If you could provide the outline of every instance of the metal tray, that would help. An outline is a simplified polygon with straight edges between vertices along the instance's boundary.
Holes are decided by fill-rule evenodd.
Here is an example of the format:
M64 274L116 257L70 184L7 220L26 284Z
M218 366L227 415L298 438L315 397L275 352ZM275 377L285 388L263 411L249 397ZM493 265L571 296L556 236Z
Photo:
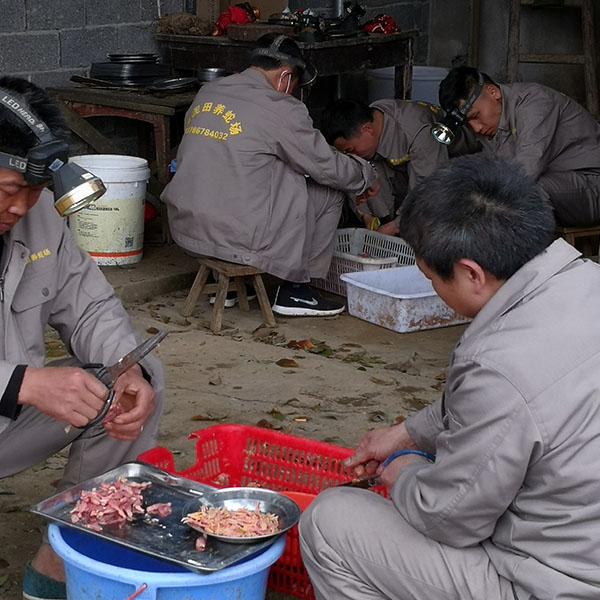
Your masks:
M213 572L231 565L271 545L279 536L251 544L231 544L209 537L204 552L196 551L194 545L199 534L181 522L184 507L191 501L217 488L173 475L142 462L130 462L55 495L31 507L32 512L64 526L74 528L160 559L175 563L196 572ZM143 491L144 506L160 502L171 502L172 513L166 517L153 517L150 522L137 518L120 529L115 526L105 526L101 532L92 531L79 523L70 523L70 512L75 505L82 490L90 490L104 482L111 482L121 477L137 483L149 481L153 484Z

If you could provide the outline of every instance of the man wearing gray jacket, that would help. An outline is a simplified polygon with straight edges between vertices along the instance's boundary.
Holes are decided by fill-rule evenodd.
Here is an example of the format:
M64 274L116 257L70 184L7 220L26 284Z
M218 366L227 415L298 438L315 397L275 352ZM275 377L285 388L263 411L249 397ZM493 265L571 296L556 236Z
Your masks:
M332 256L334 241L345 193L355 196L375 193L376 173L367 161L335 152L314 127L305 104L292 95L295 85L309 85L317 73L302 55L296 43L286 36L267 34L258 39L252 52L249 68L240 73L203 85L186 115L186 127L177 155L177 169L173 179L164 190L162 197L167 206L170 227L175 242L188 252L255 267L281 279L273 310L280 314L294 316L325 316L343 311L343 304L326 299L308 285L310 278L326 278Z
M48 326L56 330L72 355L74 364L94 363L113 364L142 341L132 328L129 317L100 270L86 252L77 247L65 222L54 208L51 193L46 190L51 173L65 157L67 129L57 108L40 88L22 79L2 76L0 83L0 478L12 475L37 464L66 447L70 447L67 463L58 487L60 491L135 458L143 451L155 445L162 411L164 381L161 364L154 358L147 357L120 376L114 386L115 401L122 413L86 430L86 426L101 410L109 391L92 373L75 366L49 366L45 364L45 331ZM43 543L32 563L26 566L22 596L26 599L66 599L62 562L47 543ZM58 181L53 179L55 196L58 191Z
M402 208L401 234L414 249L419 266L441 298L456 311L473 319L454 348L443 398L394 426L367 432L346 464L358 474L379 472L390 499L360 489L334 488L321 493L304 513L300 522L301 551L318 600L409 600L594 600L600 597L600 478L596 475L600 445L600 268L562 240L553 241L554 221L550 205L518 165L483 156L460 157L447 168L432 175L408 196Z
M563 226L591 226L600 223L600 125L592 115L576 102L558 91L536 83L497 84L488 76L471 67L464 66L452 69L440 85L439 94L441 107L448 113L458 116L476 135L483 148L482 152L499 159L516 159L524 169L538 184L553 206L557 222Z

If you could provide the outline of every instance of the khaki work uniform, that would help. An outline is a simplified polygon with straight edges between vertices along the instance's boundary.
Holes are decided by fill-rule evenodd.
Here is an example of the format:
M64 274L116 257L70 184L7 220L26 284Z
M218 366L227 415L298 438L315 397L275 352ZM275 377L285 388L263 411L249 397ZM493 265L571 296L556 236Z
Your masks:
M463 333L453 353L443 398L406 419L407 430L419 448L436 454L434 465L419 456L403 468L391 491L391 502L367 491L335 488L320 494L302 516L300 524L301 550L318 599L471 600L595 600L600 597L600 479L597 475L600 464L600 266L580 259L580 254L563 240L558 240L514 274L484 306Z
M91 362L111 365L141 342L141 337L133 331L129 317L100 270L88 254L76 245L65 222L54 209L51 193L44 191L36 204L10 231L3 235L3 248L0 266L0 328L2 339L0 346L0 398L4 394L17 365L27 365L38 369L45 364L44 332L47 326L54 328L79 364ZM107 436L101 424L84 433L76 427L65 433L65 423L59 422L30 406L24 406L15 421L0 415L0 477L11 475L39 463L70 444L69 457L58 489L62 490L88 478L96 476L124 462L136 459L139 454L155 445L162 411L164 384L162 366L155 357L148 356L141 363L151 378L155 394L155 410L135 442L123 442Z
M186 115L185 132L178 151L176 175L163 192L162 199L167 205L170 228L175 242L188 252L252 266L286 280L303 283L314 277L325 277L331 260L335 235L344 199L343 191L356 197L374 182L376 174L368 162L336 152L314 127L305 105L293 96L275 91L264 75L256 69L250 68L243 72L203 85Z
M357 214L370 214L381 219L395 220L399 223L398 211L408 191L433 172L448 165L448 149L434 139L430 132L431 127L438 117L439 108L425 103L391 99L375 101L371 106L383 113L383 125L376 153L372 161L378 172L381 184L381 191L377 196L370 198L356 209ZM350 199L351 206L354 207L353 199Z
M493 137L478 135L484 151L500 159L516 159L545 192L553 205L558 223L564 226L588 226L600 223L600 124L579 104L560 92L536 83L518 83L510 85L499 85L502 96L502 112L497 132Z

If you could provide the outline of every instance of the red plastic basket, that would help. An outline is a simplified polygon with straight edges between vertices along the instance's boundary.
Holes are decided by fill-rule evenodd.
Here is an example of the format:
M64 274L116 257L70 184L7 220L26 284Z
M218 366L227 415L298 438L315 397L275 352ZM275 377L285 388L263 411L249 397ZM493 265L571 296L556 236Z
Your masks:
M342 461L353 453L350 449L319 441L252 426L236 425L216 425L190 433L189 439L196 438L196 461L194 465L179 472L175 471L173 456L169 450L159 446L144 452L138 458L170 473L217 487L257 485L286 493L298 503L301 509L305 509L319 492L329 487L351 479L351 475L344 467ZM302 563L299 547L297 526L287 533L286 548L280 559L271 567L267 588L308 600L315 599L312 586Z

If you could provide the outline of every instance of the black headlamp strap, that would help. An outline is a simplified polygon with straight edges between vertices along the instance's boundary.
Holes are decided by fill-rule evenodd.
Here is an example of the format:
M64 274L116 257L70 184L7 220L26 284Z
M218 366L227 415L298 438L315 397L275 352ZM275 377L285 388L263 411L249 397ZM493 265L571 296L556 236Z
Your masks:
M482 73L479 73L478 81L473 91L466 100L464 105L459 110L460 113L466 117L466 116L481 93L482 89L483 89L484 81Z
M55 139L47 125L33 113L26 102L12 91L0 88L0 105L9 110L20 119L27 124L41 144L50 142Z
M24 158L0 152L0 168L3 168L23 173L27 172L27 167L28 161Z
M292 56L280 51L279 49L282 43L288 38L284 35L281 35L276 37L268 48L255 48L252 53L259 56L264 56L278 60L291 65L296 66L304 70L306 67L306 63L301 58Z

